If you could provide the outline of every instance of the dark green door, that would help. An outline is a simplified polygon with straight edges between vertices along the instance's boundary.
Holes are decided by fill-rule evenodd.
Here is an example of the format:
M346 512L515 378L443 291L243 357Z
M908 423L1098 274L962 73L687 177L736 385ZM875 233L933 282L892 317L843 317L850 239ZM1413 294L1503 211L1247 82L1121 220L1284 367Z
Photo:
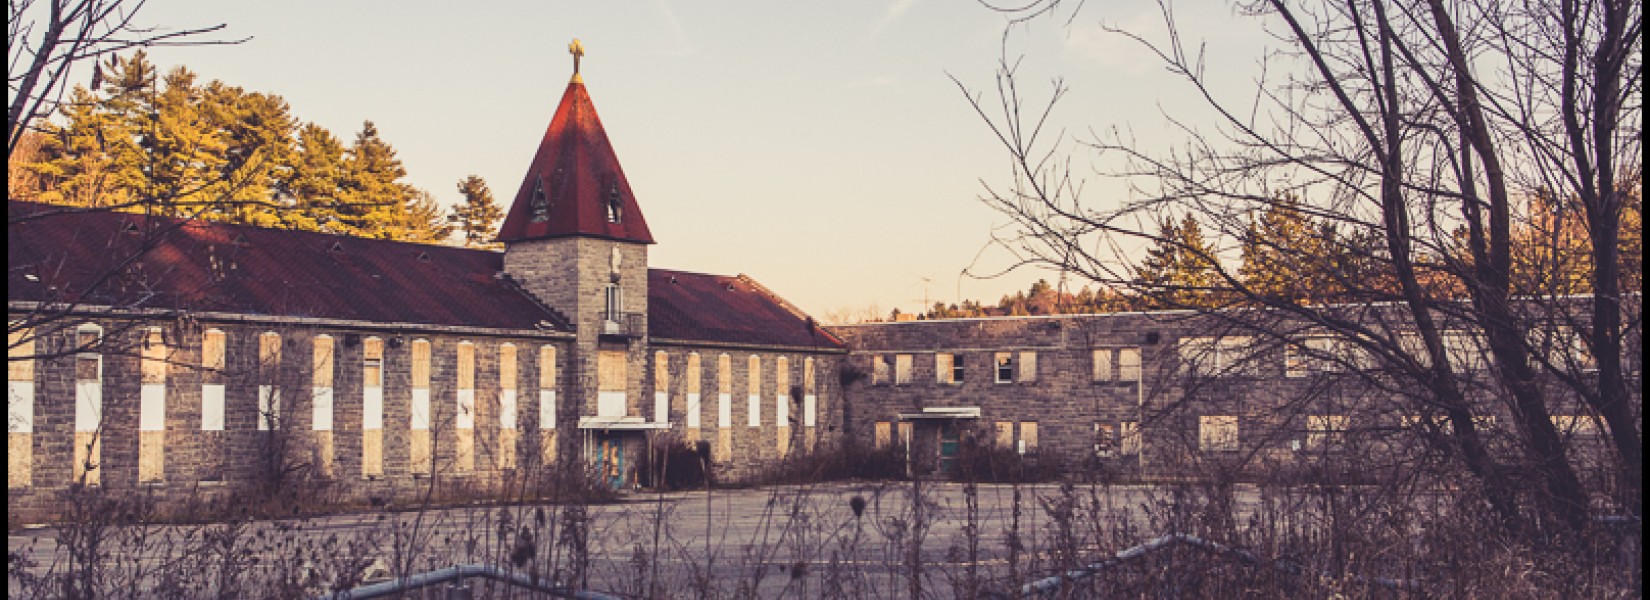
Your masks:
M960 444L960 438L957 426L953 421L941 421L939 435L940 439L939 450L939 464L941 473L948 476L955 476L956 466L956 458Z

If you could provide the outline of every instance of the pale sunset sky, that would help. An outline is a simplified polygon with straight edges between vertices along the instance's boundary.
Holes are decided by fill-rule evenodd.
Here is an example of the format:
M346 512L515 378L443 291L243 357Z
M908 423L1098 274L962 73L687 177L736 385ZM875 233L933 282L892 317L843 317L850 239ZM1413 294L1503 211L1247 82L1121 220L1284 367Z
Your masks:
M511 201L572 71L566 45L576 36L586 48L583 76L655 238L651 266L721 274L747 273L816 316L866 308L918 310L926 293L930 301L995 300L1053 273L1022 270L981 281L962 272L995 273L1012 262L1007 252L990 246L991 233L1008 221L978 200L984 181L1001 186L1011 175L1005 152L947 74L995 101L994 71L1003 52L1007 17L976 2L928 0L880 2L429 2L341 1L241 2L150 0L138 21L170 28L226 23L225 38L251 37L243 45L151 49L162 69L185 64L203 78L284 96L299 119L316 122L348 141L369 118L398 152L412 183L449 205L459 199L454 184L468 173L483 176L502 205ZM1134 42L1101 30L1102 21L1161 40L1164 29L1153 1L1089 2L1073 17L1069 8L1009 31L1006 55L1021 62L1022 92L1038 107L1059 75L1071 88L1045 136L1063 132L1066 150L1095 130L1123 127L1148 144L1170 145L1179 138L1163 115L1202 116L1191 90ZM1205 41L1209 72L1229 81L1235 98L1247 95L1269 38L1257 20L1236 15L1228 3L1197 0L1175 4L1184 36ZM1121 183L1091 176L1085 199L1102 207L1128 199ZM1090 172L1090 159L1079 153L1074 168Z

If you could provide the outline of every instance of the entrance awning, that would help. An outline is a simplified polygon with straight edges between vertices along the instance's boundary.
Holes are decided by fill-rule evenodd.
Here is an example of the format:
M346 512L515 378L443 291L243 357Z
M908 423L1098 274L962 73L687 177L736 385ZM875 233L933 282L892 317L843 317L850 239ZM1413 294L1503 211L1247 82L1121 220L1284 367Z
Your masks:
M578 425L578 429L607 430L631 430L635 431L648 430L666 430L671 425L667 422L646 421L643 417L607 417L585 416L580 418Z
M916 413L899 413L898 418L903 421L918 420L951 419L976 419L981 417L981 409L977 407L927 407Z

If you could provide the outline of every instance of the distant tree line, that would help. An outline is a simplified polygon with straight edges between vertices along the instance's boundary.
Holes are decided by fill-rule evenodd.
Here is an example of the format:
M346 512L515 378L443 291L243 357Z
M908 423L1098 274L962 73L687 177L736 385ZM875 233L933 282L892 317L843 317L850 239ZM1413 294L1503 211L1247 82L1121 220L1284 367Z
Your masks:
M1086 285L1074 293L1056 288L1044 279L991 305L972 300L948 304L939 301L918 316L925 319L1106 313L1135 310L1206 308L1243 304L1243 298L1231 291L1236 286L1271 301L1318 304L1391 300L1399 295L1399 286L1382 267L1382 241L1366 231L1346 234L1329 219L1314 215L1294 195L1281 195L1262 210L1252 211L1234 244L1239 250L1237 270L1216 268L1222 245L1209 238L1195 215L1160 219L1155 240L1132 271L1131 285L1093 290ZM1515 222L1511 272L1514 294L1526 296L1590 294L1593 268L1587 248L1588 230L1577 201L1539 192L1526 200L1527 218ZM1462 230L1451 235L1460 244L1420 257L1417 279L1439 297L1466 299L1469 291L1449 273L1473 262ZM1621 290L1642 292L1642 198L1639 185L1632 185L1623 206L1619 246ZM1222 280L1235 273L1236 283Z
M463 245L490 246L501 212L482 178L472 175L457 184L464 199L451 213L444 212L431 193L405 182L407 170L372 121L367 121L348 143L321 125L302 122L279 95L251 91L215 80L206 83L184 66L162 73L141 50L127 56L114 56L97 65L89 88L77 86L60 106L55 119L38 121L8 157L9 198L80 207L138 211L216 221L426 243L444 243L456 229Z

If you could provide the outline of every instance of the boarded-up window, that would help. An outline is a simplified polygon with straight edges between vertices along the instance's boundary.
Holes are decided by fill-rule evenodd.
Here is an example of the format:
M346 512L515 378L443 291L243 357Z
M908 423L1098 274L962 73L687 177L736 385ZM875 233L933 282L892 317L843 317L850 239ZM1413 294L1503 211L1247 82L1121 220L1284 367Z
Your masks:
M30 487L32 483L34 405L35 405L34 371L35 341L33 330L12 321L8 337L8 489L18 489Z
M1482 336L1466 331L1450 331L1442 334L1442 341L1447 355L1453 367L1459 371L1472 371L1483 370L1488 363L1485 353L1486 344Z
M668 354L663 351L657 351L654 356L654 388L655 392L654 421L662 423L668 421L670 375Z
M456 471L465 472L473 470L475 463L475 442L474 431L476 415L475 388L475 345L468 341L461 341L457 346L455 367L457 392L455 416L455 436L453 466Z
M498 350L499 386L498 410L499 428L496 461L500 469L513 469L516 465L517 442L518 398L517 390L519 375L517 363L517 350L515 345L507 343L500 345Z
M554 464L558 458L557 447L558 441L556 429L558 416L557 405L557 349L551 345L542 345L539 352L539 401L540 455L539 460L546 465Z
M952 369L953 359L953 355L948 353L935 353L935 366L936 382L943 384L955 383L954 374Z
M258 339L258 376L259 380L258 393L258 430L272 430L280 428L280 391L279 372L281 360L281 338L276 332L263 332Z
M804 427L816 427L818 408L816 382L816 364L813 358L809 357L804 359L803 380Z
M1014 445L1014 426L1013 422L1007 421L998 421L993 424L994 434L993 439L996 447L1002 449L1011 449Z
M1124 421L1119 424L1120 451L1124 455L1138 455L1141 450L1141 437L1137 421Z
M168 351L161 328L148 328L142 341L140 367L141 376L139 422L138 480L141 484L164 481L165 450L165 429L166 379L168 368Z
M787 427L790 423L790 407L793 400L791 393L789 365L788 357L779 357L775 359L776 426Z
M1034 453L1037 451L1039 443L1039 426L1037 422L1028 422L1020 422L1020 437L1018 450L1019 454Z
M892 426L891 422L883 421L875 422L874 429L874 448L879 450L886 448L890 445L892 436Z
M597 359L598 377L598 417L621 417L628 416L629 410L627 394L627 377L628 357L625 351L598 351Z
M1021 382L1034 382L1037 377L1037 354L1033 351L1021 351L1019 354L1018 376L1017 380Z
M201 430L206 431L222 431L225 427L225 395L226 337L223 331L216 329L208 329L203 334L201 348ZM207 439L208 452L214 452L220 449L221 438ZM219 462L208 457L208 463Z
M752 354L748 360L747 380L748 386L748 426L758 428L761 424L761 401L760 397L761 385L761 361L759 356Z
M312 342L312 427L314 441L312 459L319 475L323 477L333 476L334 448L333 428L334 410L335 345L332 337L325 335L317 335Z
M383 475L383 386L384 346L382 338L370 337L362 342L363 391L362 428L362 477L375 477Z
M101 481L101 468L100 434L102 411L101 375L102 359L101 350L102 328L96 325L87 324L79 327L76 332L76 395L73 481L87 485L99 485Z
M1214 452L1235 451L1239 449L1239 442L1238 417L1228 415L1206 416L1199 417L1199 429L1200 449L1207 452Z
M890 380L890 367L885 356L881 355L872 355L872 384L875 385L887 384Z
M907 354L895 355L895 376L894 383L897 385L906 385L911 383L913 378L913 368L914 356Z
M732 388L731 373L731 357L725 353L718 356L718 384L717 427L722 428L730 428L732 421L732 403L731 392Z
M685 370L686 380L686 401L685 416L686 426L690 428L699 428L702 424L702 401L701 397L702 371L701 359L699 353L690 353L687 358Z
M313 386L319 388L332 388L334 381L334 341L332 337L325 335L319 335L314 338L313 345Z
M1341 442L1349 424L1349 415L1307 415L1306 445L1307 449L1321 449L1331 447Z
M432 472L431 406L432 350L430 342L424 339L416 339L410 345L411 363L411 394L409 434L409 471L415 475L426 475Z
M554 429L557 424L556 398L557 384L557 348L548 344L540 347L539 356L539 421L541 429Z
M1091 379L1096 382L1108 382L1113 380L1114 376L1113 359L1116 350L1110 348L1102 348L1092 350L1092 375Z
M1141 380L1142 354L1141 348L1120 348L1118 352L1117 363L1118 367L1116 380L1126 382L1136 382Z

